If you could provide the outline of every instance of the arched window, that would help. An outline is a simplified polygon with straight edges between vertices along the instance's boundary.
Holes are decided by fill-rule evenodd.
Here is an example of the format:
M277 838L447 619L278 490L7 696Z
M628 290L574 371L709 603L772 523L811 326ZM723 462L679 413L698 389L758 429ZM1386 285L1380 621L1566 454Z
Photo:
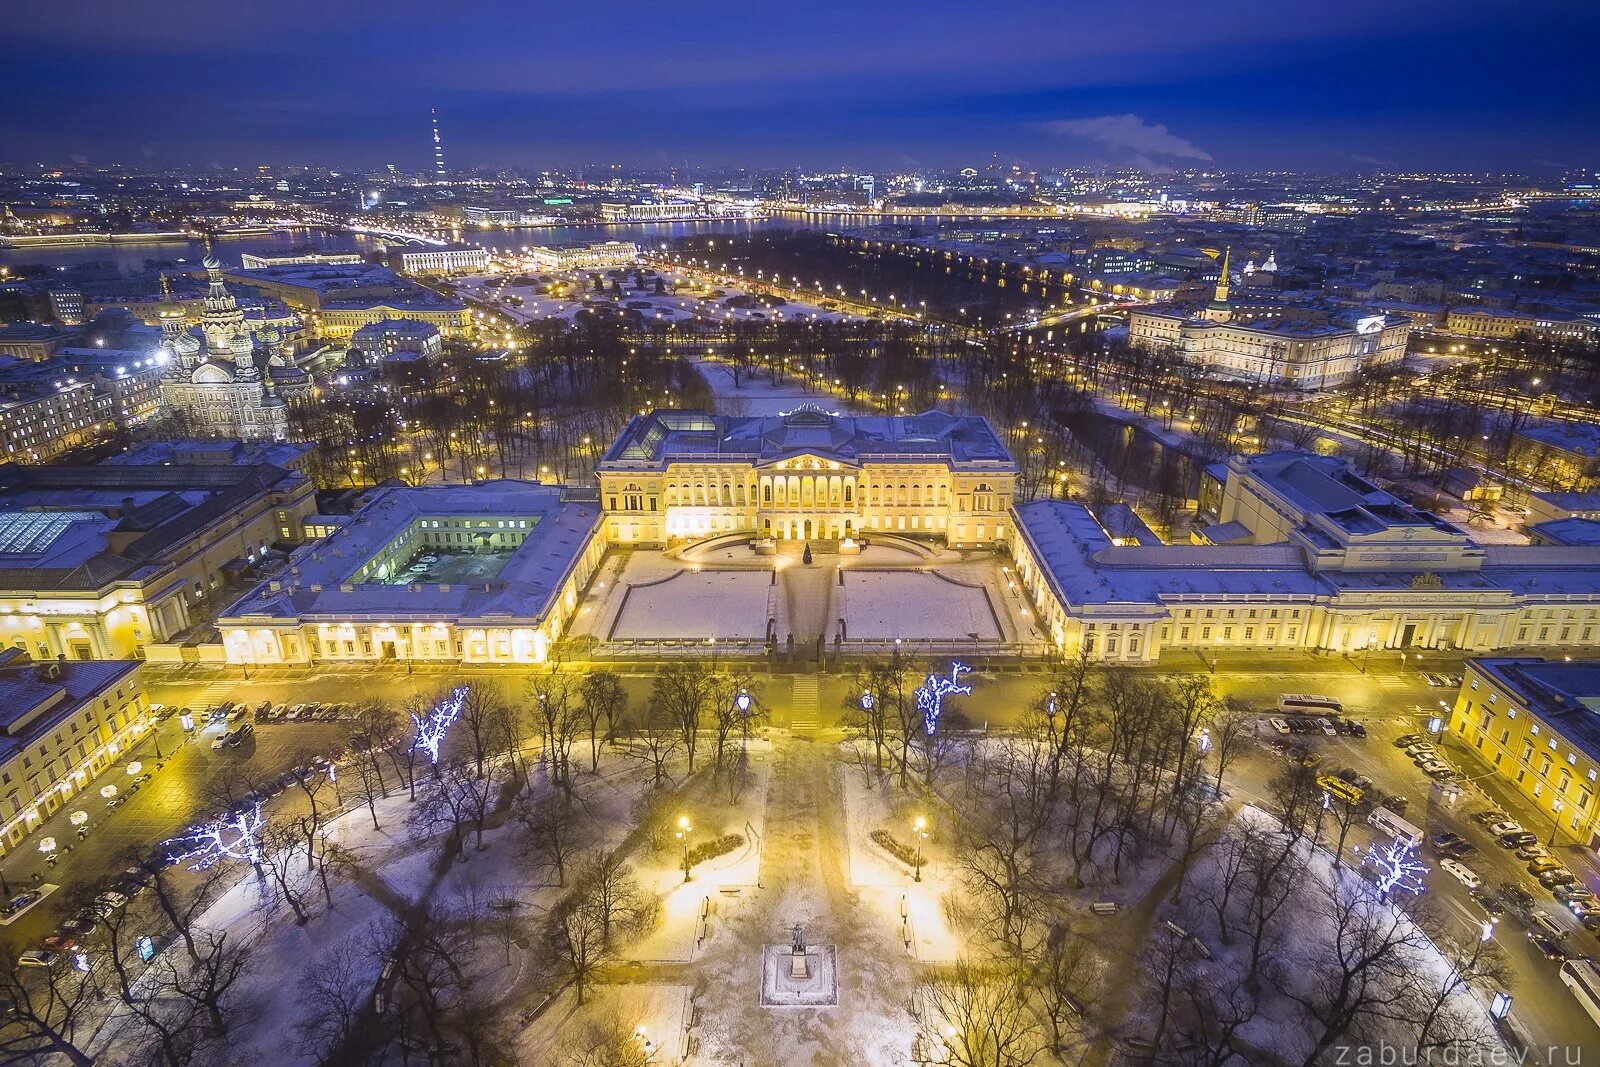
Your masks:
M848 481L844 483L843 492L843 497L844 503L848 505L852 503L852 484Z
M771 483L767 482L763 487L763 503L769 505L773 503L773 492Z

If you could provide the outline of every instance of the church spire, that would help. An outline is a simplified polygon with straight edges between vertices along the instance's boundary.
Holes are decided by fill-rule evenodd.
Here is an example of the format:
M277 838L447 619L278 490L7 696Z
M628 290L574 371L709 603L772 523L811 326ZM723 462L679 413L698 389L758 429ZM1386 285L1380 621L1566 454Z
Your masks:
M1229 302L1229 275L1231 252L1231 248L1223 250L1220 275L1214 291L1214 297L1207 305L1203 313L1205 319L1215 322L1227 322L1231 317L1231 306Z

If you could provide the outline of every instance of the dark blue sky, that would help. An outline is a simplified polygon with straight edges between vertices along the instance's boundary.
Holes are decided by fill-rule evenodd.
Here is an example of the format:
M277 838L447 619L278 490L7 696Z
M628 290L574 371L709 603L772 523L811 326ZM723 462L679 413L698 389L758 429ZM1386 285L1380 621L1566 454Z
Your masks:
M681 0L671 3L474 0L350 4L345 0L0 0L0 159L247 165L263 162L424 167L429 159L427 108L439 107L451 166L681 163L869 167L984 165L993 151L1038 165L1213 160L1225 168L1371 169L1376 166L1545 172L1600 162L1599 4L1577 0L1140 0L891 0Z

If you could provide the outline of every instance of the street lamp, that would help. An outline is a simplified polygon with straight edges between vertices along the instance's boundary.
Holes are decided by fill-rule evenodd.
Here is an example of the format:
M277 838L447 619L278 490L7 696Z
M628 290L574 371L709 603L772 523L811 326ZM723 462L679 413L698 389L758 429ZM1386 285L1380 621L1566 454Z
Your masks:
M682 865L684 873L684 883L687 884L690 880L690 872L691 868L689 839L692 829L687 816L680 816L677 823L678 829L675 836L682 846Z
M923 842L927 839L926 822L925 817L919 815L915 818L914 827L917 843L914 870L914 882L921 882L920 872L923 861Z
M747 746L750 715L753 703L751 696L746 689L741 689L734 699L734 705L742 720L742 735L741 748L742 754Z

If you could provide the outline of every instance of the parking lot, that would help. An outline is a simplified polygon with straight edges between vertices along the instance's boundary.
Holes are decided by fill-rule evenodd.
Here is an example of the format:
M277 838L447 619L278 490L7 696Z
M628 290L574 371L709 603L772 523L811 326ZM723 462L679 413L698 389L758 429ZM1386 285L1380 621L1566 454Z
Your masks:
M136 866L151 859L162 841L179 836L204 813L219 811L229 797L238 798L257 788L273 805L294 803L294 789L283 795L295 769L316 770L347 745L350 723L339 718L340 709L281 703L279 710L267 709L258 721L253 707L227 720L213 721L213 706L190 707L193 729L185 729L181 711L174 706L153 732L127 759L123 772L109 771L100 778L104 784L86 791L55 814L0 866L11 896L48 884L60 887L0 927L0 938L18 952L37 944L96 894L111 891L130 895L138 891ZM49 838L56 846L48 854L38 846ZM102 791L113 786L115 795L104 797Z
M1600 1031L1558 979L1562 959L1600 956L1600 914L1591 914L1600 880L1590 851L1561 837L1552 843L1552 825L1512 792L1469 750L1442 731L1431 731L1432 708L1420 700L1396 709L1351 709L1348 714L1296 715L1260 702L1259 747L1244 757L1230 779L1270 805L1268 782L1291 760L1316 769L1320 783L1335 782L1331 803L1362 802L1391 810L1421 833L1420 858L1430 869L1422 883L1466 938L1489 933L1506 953L1513 1015L1542 1040L1600 1047ZM1391 843L1389 834L1363 822L1348 835L1349 861L1360 864L1358 851ZM1447 684L1431 690L1453 696Z

